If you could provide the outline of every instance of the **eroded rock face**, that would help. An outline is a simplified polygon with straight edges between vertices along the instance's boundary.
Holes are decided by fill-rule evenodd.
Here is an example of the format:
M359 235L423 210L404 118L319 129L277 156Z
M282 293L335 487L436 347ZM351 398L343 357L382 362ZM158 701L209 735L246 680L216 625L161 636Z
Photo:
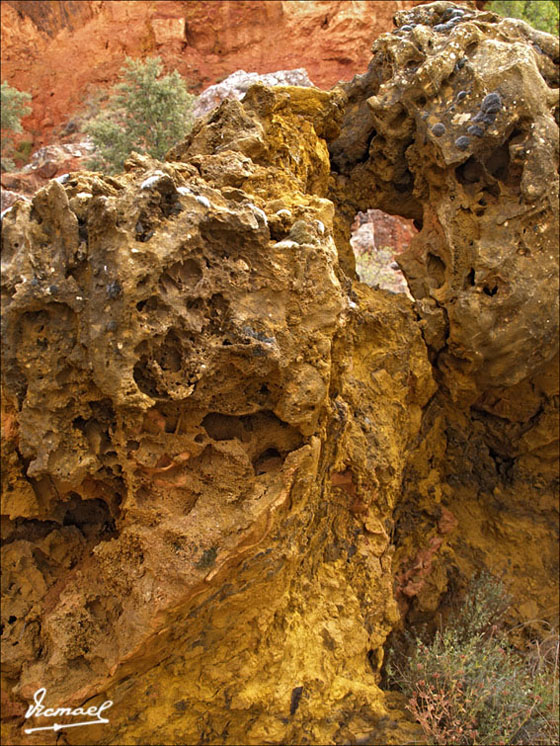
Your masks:
M375 208L414 219L420 231L398 261L408 280L440 389L423 415L422 436L409 458L402 502L396 511L396 581L401 611L426 621L481 563L504 574L517 599L514 613L523 620L556 618L558 558L553 537L557 529L558 289L558 40L518 21L437 2L395 15L398 29L377 39L368 72L344 86L349 102L339 138L329 145L335 174L331 195L336 204L341 259L350 270L353 258L345 251L345 237L354 211Z
M488 388L518 384L554 358L558 350L558 178L558 40L518 22L440 2L396 14L397 31L377 39L368 73L345 87L351 102L341 136L331 147L341 192L352 192L357 209L374 206L418 220L422 229L400 261L425 324L425 336L437 358L436 366L455 399L473 400Z
M384 643L399 621L429 620L482 566L503 574L515 595L517 619L549 618L556 585L554 492L558 390L551 350L520 363L528 372L521 381L482 364L472 350L484 349L484 329L503 323L501 305L487 306L489 317L471 320L472 340L453 305L502 300L473 290L489 255L489 220L516 203L523 215L507 219L512 241L528 223L522 176L516 187L511 164L493 173L481 154L478 188L498 192L476 215L474 183L461 176L478 153L449 142L439 89L426 96L427 119L410 112L422 66L434 59L431 80L436 81L454 38L475 38L460 90L472 88L473 115L497 107L482 101L496 90L504 103L511 85L475 76L477 55L494 51L509 61L501 40L507 34L511 57L519 63L526 29L484 14L453 14L453 4L439 1L399 20L401 32L378 40L367 76L330 93L311 88L252 86L243 101L226 100L169 153L164 164L133 154L123 175L108 177L83 171L51 182L28 202L17 201L3 220L3 578L4 736L8 743L55 743L57 734L23 735L25 708L36 690L46 686L49 706L112 703L109 725L65 731L66 743L296 743L409 742L418 737L399 704L379 689ZM417 302L354 281L347 235L354 211L374 207L415 219L420 230L402 264ZM502 155L515 127L544 126L541 154L551 155L552 124L540 98L517 122L501 109L484 134ZM547 342L512 255L501 247L506 280L524 303L528 337ZM534 283L555 266L549 227L523 235L535 259ZM468 259L476 283L464 288L457 203L480 232ZM528 50L526 67L550 82L548 62L540 71ZM460 369L449 357L460 348L470 364ZM413 45L418 69L400 64ZM431 253L444 265L437 288ZM543 196L540 203L552 223L558 216ZM433 136L435 113L447 132ZM528 344L515 322L521 350ZM409 41L416 32L426 46Z
M408 442L419 429L421 409L435 389L421 336L407 302L390 306L367 289L351 291L339 272L332 234L333 204L327 200L329 164L326 140L336 135L344 101L340 94L300 88L269 89L252 87L243 104L229 100L162 164L132 157L123 176L111 178L81 172L37 192L31 204L17 203L5 219L3 248L6 348L4 361L7 482L2 512L10 518L4 559L6 570L6 674L15 698L27 699L42 685L57 702L80 702L101 693L115 702L108 739L119 743L149 732L150 725L127 723L133 700L151 691L167 724L157 737L167 742L198 742L207 728L214 742L300 741L305 731L314 742L368 733L386 710L378 685L383 641L397 618L391 587L390 513L397 498ZM345 715L348 696L361 712ZM160 685L172 668L174 687ZM17 577L31 578L25 591ZM134 673L133 689L122 683Z

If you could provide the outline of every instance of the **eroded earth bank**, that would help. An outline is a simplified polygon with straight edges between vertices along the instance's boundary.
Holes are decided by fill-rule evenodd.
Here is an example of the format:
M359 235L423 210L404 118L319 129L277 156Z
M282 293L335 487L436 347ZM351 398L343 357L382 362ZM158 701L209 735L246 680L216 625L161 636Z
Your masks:
M503 576L514 596L517 621L554 620L557 613L558 203L558 41L522 23L440 1L396 14L397 30L376 40L368 72L329 92L310 88L252 86L242 103L230 99L206 117L162 164L134 154L116 178L83 171L49 183L28 203L18 202L3 219L3 658L3 724L5 743L114 744L404 743L418 735L398 698L380 688L385 643L391 631L444 613L474 571L484 568ZM357 283L348 235L356 212L376 208L414 220L420 231L399 260L415 300ZM113 702L106 726L24 735L26 707L41 686L53 707Z

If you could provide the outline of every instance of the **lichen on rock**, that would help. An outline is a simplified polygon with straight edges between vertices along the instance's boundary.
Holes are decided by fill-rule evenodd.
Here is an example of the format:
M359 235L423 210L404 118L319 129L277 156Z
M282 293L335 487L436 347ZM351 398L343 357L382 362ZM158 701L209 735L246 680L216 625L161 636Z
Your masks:
M512 582L520 620L548 611L554 580L554 426L558 402L553 371L552 273L559 260L551 238L559 216L553 202L557 125L552 115L550 64L536 61L526 29L487 13L452 13L453 3L437 2L397 15L398 32L378 39L367 75L330 92L312 88L251 86L242 102L228 99L205 117L162 163L134 153L114 178L85 171L49 183L28 202L17 201L2 220L3 454L4 679L6 741L22 744L25 707L40 686L57 707L113 701L109 726L64 732L67 743L299 743L406 742L418 737L397 698L380 690L385 641L398 624L432 617L477 566L499 568ZM356 282L347 232L355 211L377 208L413 219L421 229L401 263L416 301ZM524 536L528 547L540 546L536 557L519 550ZM538 200L531 191L545 180L548 189ZM475 124L484 136L465 134Z

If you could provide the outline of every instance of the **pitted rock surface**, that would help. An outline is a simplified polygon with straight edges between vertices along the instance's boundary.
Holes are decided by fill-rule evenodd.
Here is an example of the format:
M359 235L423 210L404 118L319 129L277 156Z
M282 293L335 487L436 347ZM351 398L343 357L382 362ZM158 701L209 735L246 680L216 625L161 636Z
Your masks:
M350 190L356 209L375 207L416 219L423 228L399 261L425 324L425 338L438 357L436 365L455 399L472 400L491 387L515 385L550 361L558 353L558 68L558 40L530 28L527 24L438 2L396 14L397 30L376 40L368 73L345 86L350 104L340 138L330 146L346 208Z

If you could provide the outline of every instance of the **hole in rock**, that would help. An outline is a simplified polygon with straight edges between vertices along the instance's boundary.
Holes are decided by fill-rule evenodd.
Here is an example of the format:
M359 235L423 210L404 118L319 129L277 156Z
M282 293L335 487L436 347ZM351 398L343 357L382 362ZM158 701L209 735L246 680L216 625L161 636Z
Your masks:
M494 285L491 289L489 286L485 285L483 288L483 292L487 295L489 296L493 296L497 294L498 290L498 289L497 285Z
M205 306L204 300L200 298L188 299L186 303L186 308L189 310L203 310Z
M97 401L94 400L87 402L95 419L104 424L105 425L114 424L115 418L115 413L112 402L108 397Z
M209 306L209 313L212 318L217 318L222 316L229 308L229 304L225 298L220 292L211 296Z
M356 270L360 281L372 287L376 287L396 293L403 293L412 298L405 278L395 259L406 250L419 229L417 222L384 212L378 209L371 209L366 212L358 212L353 222L350 242L356 259Z
M253 467L256 475L257 475L279 471L281 468L284 460L279 451L275 448L268 448L257 457L253 463Z
M175 283L179 287L194 287L202 277L202 270L197 260L193 258L190 258L183 262L177 262L167 269L167 274Z
M168 396L167 392L161 390L159 383L150 368L150 357L144 354L134 366L133 375L134 379L140 390L144 393L153 398L160 398Z
M181 370L183 357L181 343L179 339L175 333L171 331L167 334L163 343L158 348L154 357L162 370L176 373Z
M202 420L202 425L210 438L217 441L237 439L244 440L244 431L243 424L240 418L238 417L216 413L210 413Z
M275 466L273 459L283 459L286 454L301 447L303 440L301 434L293 427L279 419L274 413L268 410L264 410L254 414L237 416L211 412L202 420L202 425L210 438L216 441L238 440L247 452L253 464L259 462L260 466L267 471L271 471Z
M475 272L474 268L471 268L466 278L465 287L465 288L469 286L474 286L475 284Z
M115 525L109 507L102 499L98 498L84 500L76 493L70 493L71 497L65 507L65 513L62 521L64 526L76 526L87 538L107 532L111 534L115 534Z
M445 272L446 266L439 256L432 253L428 253L427 260L427 270L429 277L435 281L435 287L438 288L444 284L445 280Z
M504 182L508 180L510 160L509 147L505 144L494 150L486 162L487 171L498 180Z
M455 172L457 180L462 184L469 184L478 182L482 180L484 175L484 171L482 166L472 155L467 161L456 168Z
M157 309L159 305L159 300L157 296L151 296L150 298L139 301L136 305L137 310L140 312L144 311L146 312L158 310Z

